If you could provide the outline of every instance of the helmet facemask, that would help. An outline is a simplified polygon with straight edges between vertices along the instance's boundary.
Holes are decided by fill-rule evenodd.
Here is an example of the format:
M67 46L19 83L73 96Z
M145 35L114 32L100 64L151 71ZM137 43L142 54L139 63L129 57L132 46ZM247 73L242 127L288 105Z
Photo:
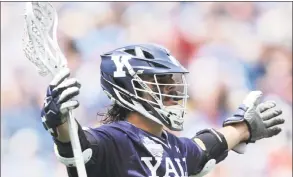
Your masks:
M188 95L187 94L187 85L184 73L169 73L167 74L143 75L136 75L132 80L132 84L136 98L139 100L141 104L148 113L148 115L144 114L145 116L154 120L154 118L159 120L159 122L167 127L172 130L179 131L183 129L183 118L186 112L186 107Z

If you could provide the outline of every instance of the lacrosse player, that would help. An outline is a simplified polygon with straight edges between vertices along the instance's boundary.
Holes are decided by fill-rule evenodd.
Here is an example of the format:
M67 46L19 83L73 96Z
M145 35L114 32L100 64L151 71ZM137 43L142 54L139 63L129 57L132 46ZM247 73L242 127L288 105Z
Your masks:
M81 143L86 170L89 177L170 177L203 176L209 172L215 165L226 158L230 150L243 154L247 143L253 143L261 139L272 137L280 133L281 129L278 125L283 124L285 120L280 117L282 112L273 101L259 103L262 95L260 91L251 91L233 115L225 120L222 128L216 130L212 128L201 130L191 139L177 137L165 130L164 126L173 131L182 131L188 96L187 91L187 85L185 77L188 72L165 48L151 44L142 44L123 47L101 55L100 77L102 89L113 102L112 106L105 115L103 125L97 128L82 128L77 121L79 139ZM71 146L67 120L69 111L78 108L79 102L74 98L78 95L81 86L75 78L69 78L70 73L67 68L58 73L49 85L42 113L43 126L52 134L55 145L55 152L58 160L66 166L69 176L76 177L77 173Z

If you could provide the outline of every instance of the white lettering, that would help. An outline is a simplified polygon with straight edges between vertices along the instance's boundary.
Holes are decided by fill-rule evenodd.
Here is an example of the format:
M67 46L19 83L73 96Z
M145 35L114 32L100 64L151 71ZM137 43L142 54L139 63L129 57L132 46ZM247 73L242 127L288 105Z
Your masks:
M165 177L169 177L170 172L171 173L174 173L175 175L175 177L179 177L178 173L177 173L175 168L171 160L169 159L171 158L166 157L166 172L164 176Z
M141 159L147 166L151 172L151 176L148 177L160 177L156 175L156 172L161 163L162 159L162 158L157 157L155 158L156 162L155 166L153 166L150 162L152 159L152 157L141 157Z
M130 58L125 56L121 57L119 56L113 56L112 59L116 67L116 71L114 73L114 77L124 77L126 76L126 72L124 70L123 72L123 67L127 65L129 65L128 61Z
M175 159L175 160L178 166L182 177L186 176L184 174L183 167L182 167L180 159L176 158Z
M187 177L187 173L186 160L185 158L181 159L181 160L178 158L173 159L177 162L174 165L173 162L169 157L166 157L165 160L165 175L162 177L170 177L170 174L173 173L175 177ZM141 157L141 159L146 165L149 169L151 173L151 176L148 177L159 177L157 172L162 162L162 158L158 157L156 157L154 158L155 162L154 167L151 162L154 159L151 157ZM180 176L176 169L175 166L177 165L180 171ZM181 164L181 162L184 162L184 164ZM160 175L162 175L161 173Z
M188 171L186 162L186 158L185 157L181 160L183 161L185 165L184 166L186 167L185 172L185 176L187 176L187 171Z

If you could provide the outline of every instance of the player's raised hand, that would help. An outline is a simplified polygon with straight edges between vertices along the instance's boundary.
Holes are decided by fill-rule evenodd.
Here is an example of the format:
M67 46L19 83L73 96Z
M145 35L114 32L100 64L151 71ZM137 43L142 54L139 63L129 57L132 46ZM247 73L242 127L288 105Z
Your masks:
M283 113L281 109L276 107L276 103L272 101L268 101L260 104L260 99L263 93L259 91L251 91L248 95L243 102L243 104L239 107L237 111L233 116L229 118L224 121L224 126L233 124L241 122L245 122L249 129L250 136L246 142L251 143L264 138L268 138L276 135L280 133L282 129L278 125L282 124L286 121L279 116Z
M67 120L69 111L78 107L80 103L76 100L72 99L77 96L79 92L81 85L75 78L66 79L69 77L70 73L69 69L65 68L58 73L53 79L50 84L48 88L41 115L43 124L46 130L50 132L52 136L57 137L58 135L56 129L59 125L63 124Z

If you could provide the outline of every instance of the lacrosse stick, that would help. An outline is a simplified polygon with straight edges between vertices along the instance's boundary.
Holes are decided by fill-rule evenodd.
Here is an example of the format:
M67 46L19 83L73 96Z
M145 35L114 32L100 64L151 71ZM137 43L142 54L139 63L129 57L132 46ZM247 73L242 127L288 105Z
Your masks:
M50 3L46 2L27 2L26 7L25 20L25 24L23 40L24 44L23 48L25 56L35 65L38 71L41 76L45 76L49 75L54 76L58 71L67 66L67 61L60 49L57 41L57 37L56 33L57 29L58 19L57 13L54 8ZM77 132L77 128L74 117L70 110L68 120L70 137L76 166L79 177L87 177L82 153L80 143Z

